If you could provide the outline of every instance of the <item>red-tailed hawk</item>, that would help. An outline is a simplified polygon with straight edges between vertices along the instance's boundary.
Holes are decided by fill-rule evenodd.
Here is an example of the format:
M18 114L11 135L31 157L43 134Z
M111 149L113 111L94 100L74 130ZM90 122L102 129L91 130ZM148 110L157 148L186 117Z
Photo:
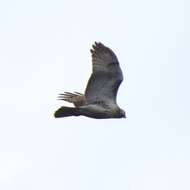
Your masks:
M54 115L56 118L72 116L80 116L82 115L87 117L99 119L114 118L125 118L125 111L119 108L116 102L116 98L118 89L123 79L122 72L117 58L113 51L109 48L100 43L95 42L91 49L93 70L89 80L84 94L76 92L73 93L67 92L60 94L59 99L69 102L74 104L75 107L68 107L64 106L60 108L56 111Z

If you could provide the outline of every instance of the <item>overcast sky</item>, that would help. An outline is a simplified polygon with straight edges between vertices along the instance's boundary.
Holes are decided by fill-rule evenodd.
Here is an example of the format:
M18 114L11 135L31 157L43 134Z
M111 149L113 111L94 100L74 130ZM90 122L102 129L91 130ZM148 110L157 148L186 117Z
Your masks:
M190 190L190 184L190 73L190 0L137 0L133 1L115 0L81 0L77 1L71 0L35 0L31 1L19 0L1 0L0 5L0 113L0 189L5 190L122 190ZM53 113L59 107L68 103L56 101L58 93L66 91L75 91L84 92L86 84L92 70L91 65L90 49L93 41L100 41L112 49L117 54L124 76L124 80L118 92L118 104L126 111L127 119L98 120L82 117L74 117L59 119L53 119Z

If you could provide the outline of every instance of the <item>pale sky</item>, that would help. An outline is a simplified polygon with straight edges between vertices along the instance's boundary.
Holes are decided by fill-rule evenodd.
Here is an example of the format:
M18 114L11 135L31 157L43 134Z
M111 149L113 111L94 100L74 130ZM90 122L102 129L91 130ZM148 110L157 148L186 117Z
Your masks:
M0 5L0 89L0 112L1 116L0 129L0 189L5 190L134 190L190 190L190 84L190 0L185 0L137 0L133 1L115 0L78 1L70 0L56 0L52 1L38 0L29 1L19 0L1 0ZM124 76L124 80L119 90L118 97L118 105L126 111L127 119L98 120L82 117L74 117L58 119L54 119L53 114L58 107L69 104L56 101L58 93L66 91L75 91L84 92L86 84L91 73L91 59L89 50L94 41L99 41L111 48L117 54Z

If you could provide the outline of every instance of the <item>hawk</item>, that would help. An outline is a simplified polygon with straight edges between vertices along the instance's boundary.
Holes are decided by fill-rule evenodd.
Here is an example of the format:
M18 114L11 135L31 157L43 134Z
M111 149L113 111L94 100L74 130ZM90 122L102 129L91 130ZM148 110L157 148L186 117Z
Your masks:
M125 118L125 111L120 108L119 107L116 102L116 98L118 89L123 79L123 75L117 58L113 51L109 48L99 42L99 43L95 42L92 46L91 52L92 56L92 73L90 77L84 94L77 92L72 93L68 92L63 92L65 93L59 95L59 100L63 100L74 104L75 107L69 107L63 106L57 110L54 114L55 118L58 118L72 116L84 116L97 119L120 118Z

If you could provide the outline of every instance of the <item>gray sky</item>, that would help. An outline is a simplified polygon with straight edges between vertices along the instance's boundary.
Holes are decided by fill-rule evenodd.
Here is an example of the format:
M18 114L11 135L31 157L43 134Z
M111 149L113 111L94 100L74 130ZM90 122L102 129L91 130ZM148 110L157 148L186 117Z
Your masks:
M162 0L158 1L144 0L129 1L119 0L115 1L59 0L50 1L40 0L27 1L21 0L0 1L0 86L1 90L0 105L1 122L0 133L0 189L7 190L17 189L22 190L77 190L169 190L190 190L190 101L189 76L190 50L190 0ZM91 71L91 59L89 50L94 41L100 41L114 50L118 57L124 74L124 81L119 89L118 98L118 103L127 113L127 119L113 120L96 120L83 117L59 119L53 119L53 112L60 106L67 103L56 101L57 94L66 91L76 91L83 92Z

